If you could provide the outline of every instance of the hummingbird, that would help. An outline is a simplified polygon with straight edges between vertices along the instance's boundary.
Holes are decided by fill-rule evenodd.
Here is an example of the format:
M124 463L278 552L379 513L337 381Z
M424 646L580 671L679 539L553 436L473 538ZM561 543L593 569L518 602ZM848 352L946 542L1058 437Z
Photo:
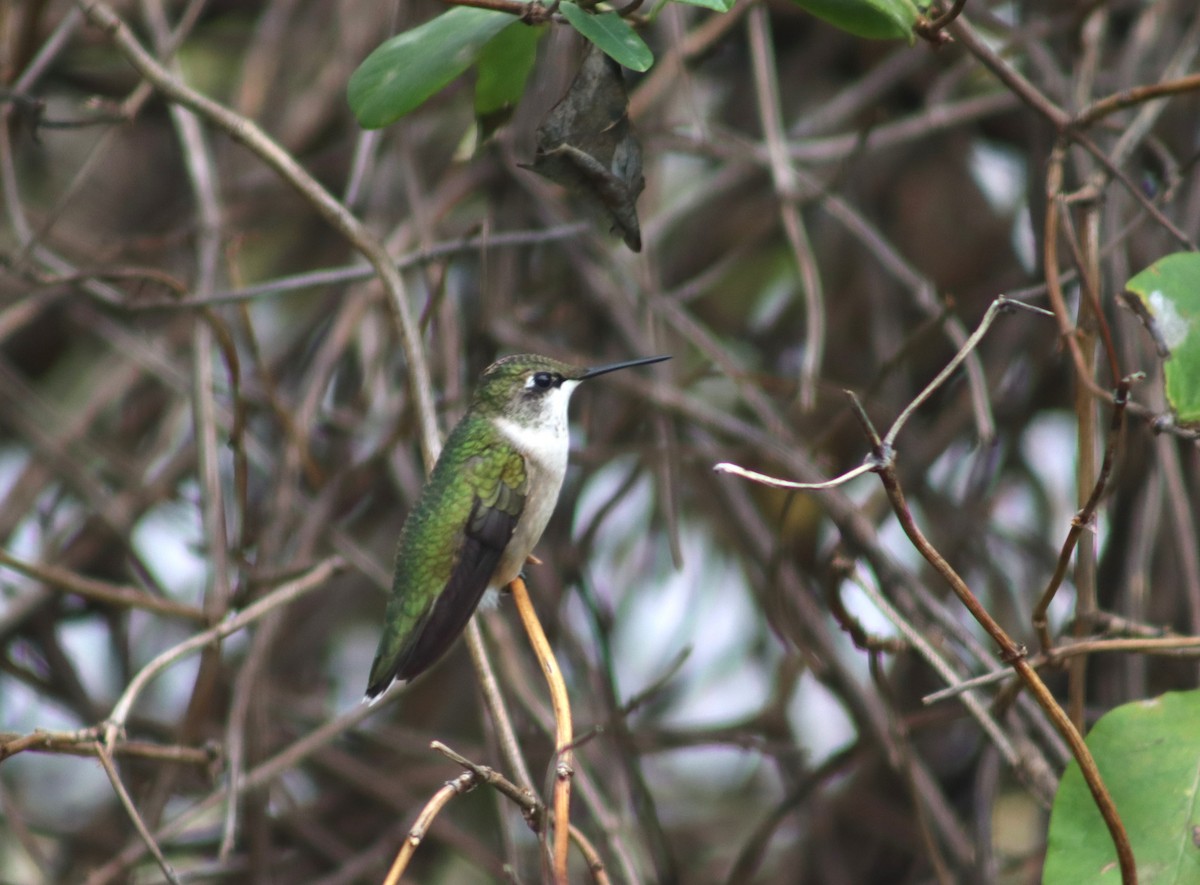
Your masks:
M499 590L516 578L544 530L556 504L568 464L568 402L580 382L621 369L663 361L670 356L649 357L590 368L578 367L542 356L523 354L501 358L485 370L465 414L450 434L430 476L401 529L396 554L393 585L386 608L383 632L371 667L365 701L373 704L394 681L409 681L436 663L463 631L487 589Z

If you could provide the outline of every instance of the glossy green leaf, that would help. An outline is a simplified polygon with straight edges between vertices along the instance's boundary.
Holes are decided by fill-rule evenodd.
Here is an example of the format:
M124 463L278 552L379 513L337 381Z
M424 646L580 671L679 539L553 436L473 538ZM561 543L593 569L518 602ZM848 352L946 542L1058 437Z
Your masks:
M1168 693L1156 699L1125 704L1102 716L1088 735L1086 740L1129 836L1142 885L1183 885L1200 882L1200 848L1196 842L1200 827L1200 752L1196 741L1200 731L1200 691ZM1112 841L1076 763L1070 763L1063 777L1051 811L1043 885L1075 885L1079 883L1119 883L1121 878Z
M583 36L624 67L641 72L648 70L653 62L653 54L631 25L614 12L595 14L588 13L574 3L565 2L560 5L559 10L571 25Z
M514 22L513 15L468 7L456 7L418 27L404 32L385 42L368 56L350 78L348 89L349 103L360 124L366 128L378 128L388 125L416 108L473 64L486 44Z
M1164 376L1166 397L1179 422L1185 424L1200 423L1200 253L1183 252L1166 256L1134 276L1126 285L1127 289L1137 295L1150 318L1151 332L1169 356L1164 363Z
M906 39L911 43L915 39L912 29L920 15L915 3L910 0L793 0L800 6L815 16L822 19L839 28L857 36L873 39Z
M736 0L673 0L676 2L707 8L719 12L727 12L733 7Z
M537 44L544 31L545 27L533 27L517 22L507 27L484 46L478 58L475 92L475 114L480 126L481 136L485 139L508 119L523 94L527 80L536 59Z

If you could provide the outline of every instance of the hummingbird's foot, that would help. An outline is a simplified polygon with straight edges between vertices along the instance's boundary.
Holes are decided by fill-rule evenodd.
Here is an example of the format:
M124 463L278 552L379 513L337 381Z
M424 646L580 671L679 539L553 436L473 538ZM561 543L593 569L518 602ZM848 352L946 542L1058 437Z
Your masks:
M540 565L544 564L542 560L530 552L527 556L525 565ZM523 568L513 580L520 580L524 582L528 579ZM500 588L500 592L505 593L511 593L511 582L505 584Z

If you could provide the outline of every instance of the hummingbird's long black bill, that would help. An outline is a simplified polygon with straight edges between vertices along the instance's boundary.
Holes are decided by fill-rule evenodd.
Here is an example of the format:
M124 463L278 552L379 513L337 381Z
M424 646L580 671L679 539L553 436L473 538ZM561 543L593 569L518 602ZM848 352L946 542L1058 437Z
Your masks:
M643 358L612 364L596 367L589 367L584 372L577 380L581 381L621 369L642 365L655 363L667 360L671 358L669 355L664 355L646 358Z

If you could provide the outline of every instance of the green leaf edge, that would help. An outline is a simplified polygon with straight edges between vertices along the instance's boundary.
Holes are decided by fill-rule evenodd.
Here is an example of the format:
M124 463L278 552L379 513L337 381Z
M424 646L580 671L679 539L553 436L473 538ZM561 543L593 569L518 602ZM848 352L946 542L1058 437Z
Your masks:
M652 66L654 60L653 53L631 26L615 12L589 13L574 3L565 2L560 5L559 10L571 25L583 36L624 67L643 73Z
M817 18L856 36L868 39L906 39L911 45L916 39L912 29L921 16L914 0L792 0L798 5Z
M423 24L390 38L368 55L351 76L347 88L347 100L361 126L370 129L387 126L414 110L464 72L475 62L484 45L516 20L511 14L468 7L455 7ZM424 65L415 78L419 85L395 86L396 82L415 63Z
M735 4L737 0L669 0L672 2L695 6L712 10L717 12L724 13L729 12Z
M474 108L477 117L497 112L508 106L515 105L523 93L526 82L536 60L537 46L546 29L542 26L528 26L521 22L515 22L502 30L495 37L482 47L477 59L477 73ZM502 62L505 66L504 71L511 88L499 88L488 84L491 74L489 67L499 67ZM518 38L515 44L521 56L515 63L510 55L502 59L495 55L503 41Z
M1189 322L1192 326L1185 334L1187 359L1168 360L1163 367L1165 395L1179 423L1185 426L1200 425L1200 395L1196 392L1200 384L1200 378L1189 377L1188 370L1196 371L1197 355L1200 351L1200 308L1180 310L1180 294L1173 291L1163 291L1162 278L1168 273L1172 276L1183 274L1200 278L1200 253L1184 251L1163 256L1137 273L1126 282L1125 289L1137 295L1169 339L1169 329L1161 327L1168 323L1152 303L1153 293L1160 291L1178 314L1174 322ZM1168 340L1174 356L1178 354L1179 348ZM1190 281L1183 284L1192 290Z

